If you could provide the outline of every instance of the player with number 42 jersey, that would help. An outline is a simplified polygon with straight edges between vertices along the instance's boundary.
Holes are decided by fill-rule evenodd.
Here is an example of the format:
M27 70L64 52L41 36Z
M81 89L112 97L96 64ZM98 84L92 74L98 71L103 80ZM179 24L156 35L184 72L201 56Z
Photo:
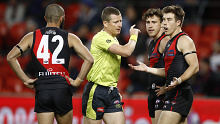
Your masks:
M52 27L44 27L46 28L39 29L34 32L34 39L31 51L32 58L34 63L36 77L38 77L38 79L36 82L35 86L36 90L43 89L49 89L64 88L68 87L68 85L69 81L63 76L65 75L69 76L68 69L69 62L70 56L70 49L68 43L68 32L64 30L58 28Z

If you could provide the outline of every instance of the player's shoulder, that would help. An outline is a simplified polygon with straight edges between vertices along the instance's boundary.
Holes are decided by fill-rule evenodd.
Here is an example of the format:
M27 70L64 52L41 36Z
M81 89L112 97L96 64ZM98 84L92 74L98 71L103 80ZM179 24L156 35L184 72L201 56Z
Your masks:
M186 42L184 43L189 42L193 42L193 40L187 35L181 35L183 36L179 37L179 42Z
M166 35L161 41L166 42L168 42L170 39L170 37Z
M32 38L33 38L33 36L34 32L30 32L28 33L23 37L25 38L29 38L27 39Z

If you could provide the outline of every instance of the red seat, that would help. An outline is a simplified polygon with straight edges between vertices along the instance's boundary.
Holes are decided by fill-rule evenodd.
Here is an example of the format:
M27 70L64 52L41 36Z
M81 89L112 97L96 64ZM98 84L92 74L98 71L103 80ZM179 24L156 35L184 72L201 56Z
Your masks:
M211 49L207 48L209 47L202 46L198 46L197 49L197 55L199 60L203 58L209 58L209 57L211 53Z
M5 12L7 6L6 3L0 3L0 20L1 18L0 22L2 20L4 20Z
M120 72L119 79L117 85L118 90L121 92L125 92L127 88L130 84L130 81L128 77L128 73L126 69L122 68L121 67Z
M208 34L204 34L199 37L199 42L198 40L197 46L201 46L206 47L209 49L210 49L211 52L213 44L216 40L212 37L211 38Z
M9 37L10 35L9 39L8 43L7 41L9 47L12 46L13 46L20 42L21 38L25 35L26 31L26 23L17 23L15 24L11 27L9 31Z
M23 82L18 78L14 77L12 77L9 76L5 78L5 87L12 90L13 91L17 93L21 93L23 89L23 84L24 86Z
M199 24L186 24L188 25L184 25L182 29L183 29L183 31L187 33L192 39L195 43L196 45L199 39L199 37L201 33L201 25Z
M5 43L4 39L5 40L8 30L7 23L2 21L0 21L0 48L2 48L3 44L4 41Z
M216 42L218 40L220 31L220 25L218 24L208 24L210 25L206 25L203 32L204 36L206 34L207 35L211 38L215 40Z
M72 4L71 4L66 7L65 14L66 15L65 18L65 28L69 28L75 24L79 16L80 8L79 4L78 3L74 3Z
M1 37L5 37L8 31L8 27L6 22L2 21L0 21L0 37L3 36Z
M2 90L4 86L4 82L2 77L0 77L0 92Z

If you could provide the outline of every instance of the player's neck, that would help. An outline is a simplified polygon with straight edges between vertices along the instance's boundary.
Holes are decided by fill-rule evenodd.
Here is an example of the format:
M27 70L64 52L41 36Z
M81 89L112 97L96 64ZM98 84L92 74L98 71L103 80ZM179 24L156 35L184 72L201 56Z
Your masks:
M170 33L170 40L172 38L179 33L182 32L181 28L177 28L171 35Z
M46 27L55 27L59 28L58 24L54 23L47 23Z

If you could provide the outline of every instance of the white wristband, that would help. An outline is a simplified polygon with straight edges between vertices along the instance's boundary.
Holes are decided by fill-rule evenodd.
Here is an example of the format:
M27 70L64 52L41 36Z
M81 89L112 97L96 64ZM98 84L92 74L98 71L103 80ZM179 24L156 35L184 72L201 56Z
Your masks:
M179 85L182 83L182 79L180 78L181 77L177 78L177 81Z
M83 80L78 77L77 77L81 82L85 81Z

